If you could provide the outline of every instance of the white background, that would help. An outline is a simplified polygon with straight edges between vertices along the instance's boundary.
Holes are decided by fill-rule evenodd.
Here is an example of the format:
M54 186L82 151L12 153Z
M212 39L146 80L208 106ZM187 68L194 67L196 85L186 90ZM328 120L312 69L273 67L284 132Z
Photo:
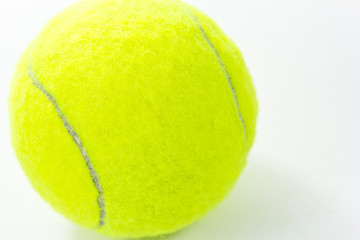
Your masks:
M253 240L310 239L323 240L340 239L353 240L360 239L360 93L360 2L355 0L303 0L299 1L285 0L187 0L214 18L223 29L237 44L242 51L252 74L257 91L260 108L257 139L249 158L249 163L229 197L217 208L200 221L176 234L162 238L168 240L236 239ZM22 172L11 147L7 106L10 81L16 64L22 51L48 20L74 0L3 0L0 4L0 150L1 154L0 177L0 239L93 240L108 239L88 230L80 228L53 211L33 190Z

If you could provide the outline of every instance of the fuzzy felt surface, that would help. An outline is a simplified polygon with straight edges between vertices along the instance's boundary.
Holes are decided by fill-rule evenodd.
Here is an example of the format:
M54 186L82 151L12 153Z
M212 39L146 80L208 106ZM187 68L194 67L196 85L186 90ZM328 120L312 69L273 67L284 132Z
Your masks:
M40 34L29 46L18 65L12 84L10 99L10 111L13 146L23 169L34 187L56 210L75 222L108 235L135 238L160 235L176 231L196 221L219 203L230 191L246 162L246 156L254 140L257 110L257 103L251 79L239 50L211 19L199 11L179 1L169 0L86 0L77 3L60 13L46 25Z

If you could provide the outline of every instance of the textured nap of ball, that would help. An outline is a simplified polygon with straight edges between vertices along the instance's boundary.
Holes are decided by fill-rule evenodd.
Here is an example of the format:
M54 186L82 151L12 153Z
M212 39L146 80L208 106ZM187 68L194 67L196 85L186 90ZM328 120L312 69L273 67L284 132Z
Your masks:
M10 113L13 145L22 168L39 194L60 213L80 225L94 229L106 235L135 238L160 235L176 231L196 221L214 207L228 194L246 163L246 157L254 140L257 109L255 93L251 79L240 52L234 44L209 17L192 7L176 0L85 0L77 3L63 11L50 21L23 54L13 79L10 97Z

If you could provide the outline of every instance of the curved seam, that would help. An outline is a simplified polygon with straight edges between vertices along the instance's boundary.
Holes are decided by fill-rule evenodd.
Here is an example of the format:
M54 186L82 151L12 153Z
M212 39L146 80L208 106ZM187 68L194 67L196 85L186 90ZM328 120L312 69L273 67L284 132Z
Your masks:
M100 210L100 219L98 224L99 228L105 224L105 214L106 216L105 208L104 193L102 187L100 183L99 177L93 166L91 161L85 148L79 136L67 119L65 115L60 108L56 100L45 88L37 79L33 70L30 64L28 64L28 74L32 81L33 85L41 91L51 103L55 109L63 124L69 134L73 140L76 144L85 162L91 177L93 183L98 193L97 202L98 206Z
M218 52L201 25L198 19L191 11L191 10L184 6L184 7L196 23L204 38L208 44L215 55L220 66L227 80L229 86L231 90L232 94L237 110L238 116L242 124L244 133L245 140L246 142L246 129L245 122L240 110L239 103L238 101L236 92L232 83L231 77L230 76L227 70L225 65L222 60Z

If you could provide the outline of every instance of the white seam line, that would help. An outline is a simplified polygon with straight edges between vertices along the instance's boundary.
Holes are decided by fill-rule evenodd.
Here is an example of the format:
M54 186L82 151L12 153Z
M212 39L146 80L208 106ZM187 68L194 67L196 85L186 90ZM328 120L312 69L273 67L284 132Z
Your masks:
M98 226L100 227L105 224L105 216L106 214L105 209L105 205L103 193L104 193L97 173L94 168L88 155L88 154L83 145L78 134L71 125L64 114L59 107L55 99L45 88L37 79L33 70L30 64L28 66L28 74L30 77L34 86L40 90L53 105L64 126L76 144L85 162L91 177L94 185L98 193L97 202L98 206L100 210L100 218Z
M239 107L239 103L237 99L237 95L234 88L232 83L231 78L218 52L213 44L207 35L205 31L198 20L196 16L192 13L190 9L189 9L183 5L185 9L189 12L190 15L197 24L203 36L207 42L214 53L223 72L227 80L229 86L231 90L236 107L237 108L238 116L242 123L244 134L245 137L246 135L246 128L244 120Z

